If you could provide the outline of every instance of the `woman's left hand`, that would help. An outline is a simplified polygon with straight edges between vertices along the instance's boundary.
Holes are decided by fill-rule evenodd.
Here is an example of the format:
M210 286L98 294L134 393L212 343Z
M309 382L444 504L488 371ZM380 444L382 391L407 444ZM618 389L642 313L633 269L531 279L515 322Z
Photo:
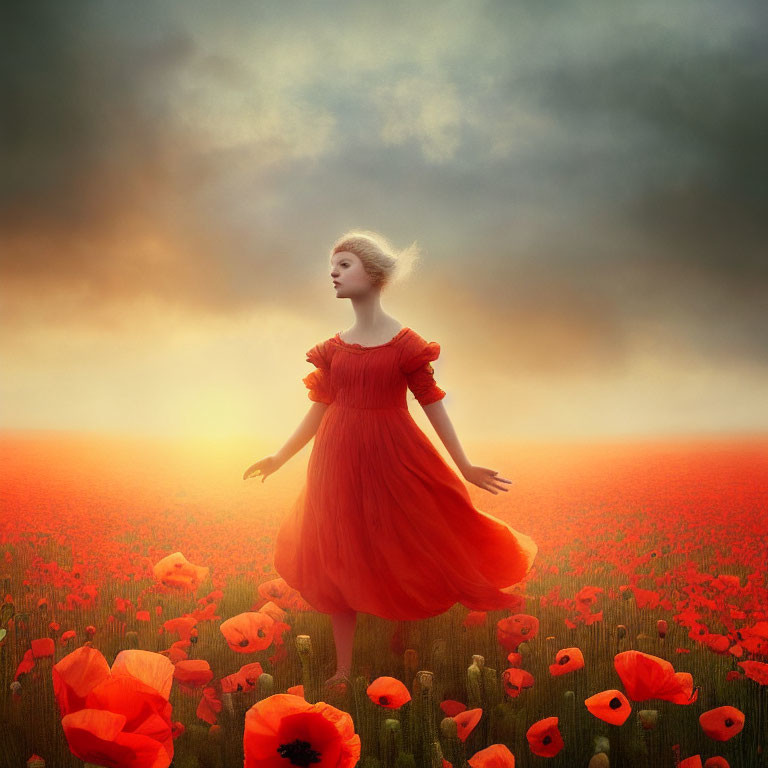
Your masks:
M503 487L500 483L512 483L512 481L498 475L498 472L485 467L475 466L470 465L463 471L463 475L466 480L492 493L497 494L499 490L507 492L507 488Z

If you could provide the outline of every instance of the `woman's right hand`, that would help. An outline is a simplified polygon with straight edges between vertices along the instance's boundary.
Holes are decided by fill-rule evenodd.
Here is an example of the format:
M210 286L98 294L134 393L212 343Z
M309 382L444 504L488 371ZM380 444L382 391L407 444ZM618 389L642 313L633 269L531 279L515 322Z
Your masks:
M281 462L274 455L270 455L256 462L247 469L243 476L244 480L258 476L262 476L262 484L268 475L273 473L282 466Z

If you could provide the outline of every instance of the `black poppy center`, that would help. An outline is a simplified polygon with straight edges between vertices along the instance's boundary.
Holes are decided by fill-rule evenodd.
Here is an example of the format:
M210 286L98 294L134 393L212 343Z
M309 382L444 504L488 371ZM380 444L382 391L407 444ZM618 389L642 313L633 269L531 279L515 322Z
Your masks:
M621 700L617 697L613 697L610 701L609 703L609 707L614 710L619 709L622 705L622 704Z
M551 743L552 739L550 735L546 735L542 740L542 744L547 745Z
M312 749L310 743L296 738L293 742L282 744L277 748L277 752L283 757L288 759L294 765L304 768L310 764L320 762L320 757L321 753Z
M725 721L725 725L726 727L730 727L734 725L734 721L730 718L727 718Z
M561 665L567 664L570 660L570 657L567 655L563 655L565 656L562 656L558 663Z
M385 706L389 704L389 697L385 695L379 697L379 702L380 704Z
M248 646L249 642L247 638L246 640L245 638L240 641L239 641L238 645L241 647L245 647Z

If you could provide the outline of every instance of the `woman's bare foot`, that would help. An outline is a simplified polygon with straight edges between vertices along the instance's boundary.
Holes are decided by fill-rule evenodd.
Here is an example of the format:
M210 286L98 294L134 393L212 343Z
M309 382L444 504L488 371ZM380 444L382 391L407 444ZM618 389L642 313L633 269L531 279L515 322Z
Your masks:
M324 687L334 687L347 684L350 682L350 670L342 668L339 668L333 676L324 682Z

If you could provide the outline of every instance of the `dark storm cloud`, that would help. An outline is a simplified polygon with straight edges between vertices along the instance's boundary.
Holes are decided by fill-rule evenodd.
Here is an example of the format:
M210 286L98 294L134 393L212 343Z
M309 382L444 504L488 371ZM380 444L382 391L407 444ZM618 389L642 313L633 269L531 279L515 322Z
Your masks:
M188 306L226 312L287 301L325 306L327 245L347 226L381 229L402 247L417 239L427 248L425 267L453 279L490 328L494 321L512 329L541 323L529 356L545 343L574 359L586 353L603 364L628 358L633 325L651 317L667 318L670 329L716 355L765 359L767 339L759 318L765 297L768 155L762 135L768 120L765 6L745 0L724 4L681 0L664 4L619 4L603 0L576 4L505 2L478 4L227 4L227 14L201 3L7 3L3 10L0 224L3 276L34 293L39 284L90 284L98 301L145 291ZM278 138L215 147L179 119L189 93L178 88L185 77L210 87L214 125L217 93L249 94L257 106L241 118L248 123L262 106L255 76L285 42L318 52L314 71L274 85L288 94L278 107L313 99L336 118L327 151L310 160L278 154L272 164L255 164L258 150L283 147ZM424 78L440 100L426 116L412 114L429 94L386 89L413 75ZM359 72L342 78L346 55L354 63L356 50L341 47L360 34L359 51L376 51ZM412 124L392 141L381 140L389 110ZM145 252L141 244L148 236L157 242Z
M175 210L174 189L183 181L173 164L173 138L165 131L165 104L155 95L168 85L168 77L195 53L191 40L156 19L148 20L131 4L32 2L3 4L3 43L0 47L2 114L0 149L0 229L3 275L23 287L25 279L37 285L92 284L101 301L147 283L142 253L114 258L121 241L129 241L135 233L155 232L162 239L184 242L187 236ZM173 279L160 268L155 272L160 283Z
M765 45L766 11L754 8L755 23L738 31L728 49L685 45L683 36L648 37L642 46L636 41L607 60L597 55L574 68L567 61L536 74L536 83L542 102L570 126L601 121L626 133L644 155L643 171L626 180L636 188L624 215L655 248L664 258L683 259L698 269L712 270L726 280L747 281L766 277L768 262L764 257L768 218L768 148L764 137L768 118L768 49ZM623 178L620 167L605 170ZM648 137L643 143L637 140L643 134Z

